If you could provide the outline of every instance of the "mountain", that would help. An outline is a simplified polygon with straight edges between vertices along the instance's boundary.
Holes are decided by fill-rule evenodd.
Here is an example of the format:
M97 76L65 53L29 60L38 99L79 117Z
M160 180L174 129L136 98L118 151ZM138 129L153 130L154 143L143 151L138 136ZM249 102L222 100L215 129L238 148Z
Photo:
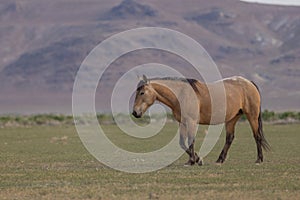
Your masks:
M110 19L108 20L121 19L126 20L131 19L142 18L153 17L157 15L157 11L150 6L143 4L135 2L137 1L131 0L124 0L118 5L113 7L106 13L104 15L102 19Z
M203 0L188 0L184 1L172 0L158 1L134 0L114 1L106 0L98 1L94 0L80 1L57 0L49 1L29 0L25 1L15 0L9 0L0 2L0 65L0 113L62 112L71 113L71 99L73 84L77 71L84 59L95 46L105 39L119 32L134 28L148 26L157 26L176 30L188 35L203 45L216 63L224 77L236 75L241 75L256 82L260 87L262 92L264 109L279 110L300 110L300 7L253 4L230 0L207 1ZM179 68L183 68L188 76L193 76L193 72L187 62L168 53L151 50L145 50L127 54L116 60L104 74L101 80L105 82L106 88L102 87L102 92L97 92L97 107L99 111L108 111L111 93L115 83L131 67L150 62L164 63Z

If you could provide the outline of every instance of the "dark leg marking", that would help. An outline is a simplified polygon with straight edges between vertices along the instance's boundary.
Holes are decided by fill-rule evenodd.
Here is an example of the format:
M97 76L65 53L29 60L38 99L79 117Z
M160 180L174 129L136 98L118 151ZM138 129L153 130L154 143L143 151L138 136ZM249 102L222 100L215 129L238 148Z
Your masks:
M215 162L219 163L223 163L225 161L227 154L228 150L230 147L234 138L234 134L228 133L226 137L226 142L221 153L220 154L218 160Z
M189 148L187 152L188 153L190 157L186 164L184 165L193 165L195 164L195 160L194 145L194 139L191 139L190 137L188 138Z

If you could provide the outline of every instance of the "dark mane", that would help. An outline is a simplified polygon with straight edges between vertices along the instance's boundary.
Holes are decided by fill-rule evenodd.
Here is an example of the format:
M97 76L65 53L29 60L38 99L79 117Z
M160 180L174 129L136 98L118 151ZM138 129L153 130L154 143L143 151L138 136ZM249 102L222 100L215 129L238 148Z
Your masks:
M179 81L187 83L189 83L196 93L199 92L195 84L198 81L195 79L188 78L176 77L157 77L148 79L149 81L154 80L164 80ZM141 80L141 82L140 80L137 86L137 90L138 90L142 89L145 84L146 84L145 81Z
M198 81L195 79L188 78L176 77L165 77L161 78L153 78L149 80L166 80L177 81L186 82L184 83L189 83L193 89L196 93L199 92L195 84Z
M160 78L162 77L157 77L155 78L148 79L151 81L152 80L165 80L178 81L187 82L189 83L194 82L197 80L188 78L176 77L166 77Z

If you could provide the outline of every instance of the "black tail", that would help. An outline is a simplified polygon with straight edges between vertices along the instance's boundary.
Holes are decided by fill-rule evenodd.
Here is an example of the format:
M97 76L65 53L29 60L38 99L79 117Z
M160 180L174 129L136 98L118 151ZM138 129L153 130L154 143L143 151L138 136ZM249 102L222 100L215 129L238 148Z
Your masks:
M264 135L263 130L262 118L261 109L260 110L260 111L258 119L258 125L259 123L258 129L258 133L261 139L261 144L264 149L264 150L269 151L271 150L271 148Z
M271 150L271 148L264 135L263 130L262 115L261 110L261 106L260 104L260 108L258 120L258 134L261 139L261 144L264 149L264 150L269 151ZM257 89L261 97L260 91L257 85L253 82L252 83Z

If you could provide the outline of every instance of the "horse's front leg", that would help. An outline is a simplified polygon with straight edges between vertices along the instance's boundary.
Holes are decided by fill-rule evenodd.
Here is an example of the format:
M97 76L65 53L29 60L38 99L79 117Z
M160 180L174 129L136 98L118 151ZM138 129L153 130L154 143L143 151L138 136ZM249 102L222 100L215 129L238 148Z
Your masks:
M192 156L190 148L187 148L186 144L185 141L186 143L187 133L187 129L186 124L180 123L180 139L179 143L182 149L189 155L189 160L185 163L185 167L186 166L192 165L191 158Z
M198 155L195 154L194 147L195 140L194 137L188 137L188 141L190 156L190 160L189 158L190 165L194 165L195 163L199 161L199 159Z
M202 161L194 150L195 141L195 137L197 130L197 122L193 120L188 120L187 123L188 139L189 151L190 149L191 154L190 159L192 164L198 163L200 165L204 164L202 162Z
M189 146L190 156L189 163L190 161L191 165L195 165L193 164L198 163L199 166L202 166L203 164L203 159L200 158L194 150L195 138L193 137L190 138L190 136L188 140Z
M200 165L202 165L202 161L194 150L195 136L196 131L197 127L196 124L190 123L181 123L180 126L180 145L185 151L189 156L189 160L185 163L185 166L195 165L193 164L197 163ZM188 137L188 146L189 148L186 147L185 142L187 135Z

